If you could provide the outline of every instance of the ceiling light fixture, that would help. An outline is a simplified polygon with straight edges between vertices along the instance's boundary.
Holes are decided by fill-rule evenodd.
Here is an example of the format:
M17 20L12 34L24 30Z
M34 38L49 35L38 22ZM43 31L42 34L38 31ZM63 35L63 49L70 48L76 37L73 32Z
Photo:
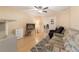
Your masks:
M34 6L35 10L38 10L38 12L43 13L41 12L47 13L48 7L42 6Z

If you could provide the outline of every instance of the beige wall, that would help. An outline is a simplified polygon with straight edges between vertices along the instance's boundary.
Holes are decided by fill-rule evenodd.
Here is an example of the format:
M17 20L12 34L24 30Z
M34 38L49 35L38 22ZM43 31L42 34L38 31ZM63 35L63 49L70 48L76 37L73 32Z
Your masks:
M61 11L56 14L56 17L57 25L67 27L65 28L69 28L70 24L70 9L66 9L66 10Z
M13 33L11 32L17 28L24 28L25 25L27 21L28 16L26 15L28 14L25 14L22 12L16 9L5 7L0 7L0 20L6 19L7 20L16 20L12 22L8 22L8 26L9 28L8 29L9 33Z
M42 28L41 24L42 25L43 24L42 21L44 18L44 17L40 15L40 17L38 14L28 10L25 11L27 12L23 12L23 10L15 9L17 8L4 7L0 7L0 20L4 19L9 20L16 20L12 22L8 22L8 29L9 33L11 33L17 28L25 28L26 23L33 23L37 24L38 21L39 23L39 25L38 28L40 32Z
M58 25L64 26L64 27L68 28L72 28L78 30L79 30L79 6L75 6L73 7L74 6L70 7L70 8L60 12L56 14L56 19L58 20L56 20Z
M75 6L70 8L71 12L70 10L71 16L71 28L73 28L79 30L79 6Z
M40 23L40 25L43 25L41 24L43 20L46 20L47 21L47 20L50 20L48 18L50 18L50 17L55 17L56 16L56 23L57 23L57 25L64 26L64 27L69 28L69 27L73 27L78 29L79 28L79 24L78 23L79 22L79 7L70 7L70 9L68 9L58 12L56 14L51 12L50 13L45 15L45 16L42 15L42 16L37 15L36 14L34 15L34 13L32 13L32 11L30 13L28 11L26 13L25 12L23 12L20 10L19 9L14 9L14 8L0 7L0 20L1 20L1 18L4 18L4 19L11 19L12 20L13 19L13 20L17 20L13 22L10 22L8 24L9 25L9 32L12 32L14 29L16 29L16 28L25 28L25 24L29 22L36 23L38 19ZM40 28L40 26L39 27ZM31 14L32 13L32 14Z

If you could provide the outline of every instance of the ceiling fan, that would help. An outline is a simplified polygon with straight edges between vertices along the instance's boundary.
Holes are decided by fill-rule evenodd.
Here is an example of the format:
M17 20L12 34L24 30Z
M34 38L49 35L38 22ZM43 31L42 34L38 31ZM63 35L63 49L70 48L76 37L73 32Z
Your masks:
M48 7L38 6L34 6L35 9L39 11L37 12L42 12L47 13Z

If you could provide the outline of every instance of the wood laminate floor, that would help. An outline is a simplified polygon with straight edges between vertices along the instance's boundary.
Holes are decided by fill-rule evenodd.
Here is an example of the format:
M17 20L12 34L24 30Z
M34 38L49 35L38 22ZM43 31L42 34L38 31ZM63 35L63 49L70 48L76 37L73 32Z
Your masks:
M24 37L25 38L19 39L17 41L17 51L22 52L29 52L33 46L34 47L39 41L41 41L44 35L44 33L42 32L34 34L33 35Z

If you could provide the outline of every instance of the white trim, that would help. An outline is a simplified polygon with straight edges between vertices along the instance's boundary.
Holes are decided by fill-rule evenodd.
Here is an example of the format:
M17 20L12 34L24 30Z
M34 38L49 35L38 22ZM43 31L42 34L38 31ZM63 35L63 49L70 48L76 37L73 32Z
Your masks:
M7 37L8 35L8 21L6 21L5 24L5 33Z

